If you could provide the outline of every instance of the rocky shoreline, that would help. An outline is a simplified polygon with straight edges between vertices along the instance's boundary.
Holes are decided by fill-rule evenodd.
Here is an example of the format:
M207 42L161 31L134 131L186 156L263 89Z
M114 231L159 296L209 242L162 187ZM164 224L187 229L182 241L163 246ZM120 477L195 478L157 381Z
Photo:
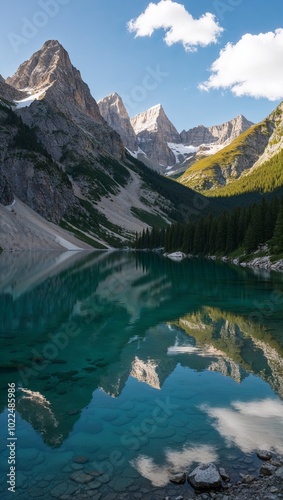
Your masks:
M241 479L234 484L230 480L229 476L222 467L218 469L214 464L201 465L188 474L184 473L177 474L171 478L171 482L175 484L183 484L188 481L195 490L192 494L188 493L171 496L165 496L163 500L208 500L212 499L219 500L278 500L283 498L283 456L276 455L266 451L260 451L256 454L263 462L258 472L258 478L248 472L240 474Z
M230 257L226 256L221 257L213 255L207 255L203 257L212 260L219 260L237 265L244 267L257 268L268 270L271 270L279 272L283 272L283 258L273 262L270 256L255 257L251 260L245 260L241 261L239 257L234 259ZM196 255L188 255L181 252L176 252L172 253L166 253L162 255L176 261L180 261L187 258L199 257Z
M243 267L260 268L260 269L271 270L281 272L283 272L283 259L273 262L271 261L270 256L265 256L263 257L257 257L253 259L250 261L241 261L238 259L231 259L227 257L222 257L221 260L230 262L236 265L239 265Z

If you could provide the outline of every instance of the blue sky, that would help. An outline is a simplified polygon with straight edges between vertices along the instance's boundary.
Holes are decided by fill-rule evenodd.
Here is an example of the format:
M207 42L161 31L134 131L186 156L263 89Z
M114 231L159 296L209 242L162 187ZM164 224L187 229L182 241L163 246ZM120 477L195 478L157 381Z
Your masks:
M149 0L29 0L3 0L1 4L1 25L0 40L1 74L6 77L14 73L20 63L27 59L49 39L58 39L69 53L73 63L79 70L97 100L110 93L117 92L123 97L130 117L160 102L167 114L179 131L201 124L210 125L221 123L241 113L256 123L266 117L283 98L283 0L183 0L153 0L151 7ZM214 70L209 69L214 63Z

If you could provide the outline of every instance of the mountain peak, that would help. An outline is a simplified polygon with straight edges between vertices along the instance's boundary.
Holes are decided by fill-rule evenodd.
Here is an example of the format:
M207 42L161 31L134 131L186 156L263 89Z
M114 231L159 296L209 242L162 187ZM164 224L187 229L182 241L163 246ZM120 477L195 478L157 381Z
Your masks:
M31 96L36 96L35 99L44 99L51 103L67 115L89 117L100 123L104 123L95 100L91 95L89 88L83 81L80 73L72 64L68 53L60 43L56 40L49 40L43 44L41 49L32 55L30 59L21 64L15 74L11 77L7 78L6 83L15 89L27 92Z
M98 101L98 104L101 109L100 110L101 113L104 118L107 122L107 119L104 115L101 110L106 110L106 108L110 108L110 106L115 107L116 107L119 112L123 117L127 117L129 120L129 116L124 105L122 98L115 92L106 96Z
M106 121L114 130L118 132L125 146L131 151L135 151L138 149L136 136L130 121L130 118L124 105L122 98L115 92L109 95L98 101L98 105L100 112L102 116Z
M154 110L157 112L163 111L164 113L164 110L161 104L159 103L155 105L148 109L150 110L147 111Z
M31 56L31 58L20 65L16 73L11 77L7 78L6 82L19 90L40 89L52 84L59 76L66 72L66 70L72 68L72 65L68 53L58 41L54 40L50 40L45 42L41 49Z
M170 137L167 138L168 142L175 142L175 140L171 140L172 138L172 134L178 138L178 132L170 121L165 112L161 104L158 104L153 106L147 110L137 115L131 119L131 122L136 134L140 134L140 133L145 131L150 132L158 132L159 129L168 130Z
M60 48L64 50L65 50L61 44L60 44L58 40L47 40L43 45L41 50L45 49L49 49Z
M181 143L180 136L176 129L167 116L161 104L158 104L132 118L131 123L137 136L140 148L146 153L148 157L159 165L171 165L175 163L175 156L168 145L168 143Z

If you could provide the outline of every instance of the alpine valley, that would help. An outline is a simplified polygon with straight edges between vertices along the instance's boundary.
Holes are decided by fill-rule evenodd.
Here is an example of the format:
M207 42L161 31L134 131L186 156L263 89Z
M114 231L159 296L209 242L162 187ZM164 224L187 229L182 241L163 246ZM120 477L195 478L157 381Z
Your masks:
M231 201L228 196L233 195L233 206L241 203L241 194L246 193L253 199L252 193L271 192L283 186L281 159L283 155L283 104L261 123L255 125L241 115L224 124L208 127L200 125L179 133L159 104L131 119L119 94L113 93L96 103L79 72L72 64L68 54L58 41L50 40L27 61L20 65L15 74L5 80L0 75L0 247L5 250L34 249L101 249L125 247L131 244L136 234L151 227L162 229L176 222L184 223L200 215L217 214L230 209Z
M0 78L0 434L1 500L10 500L12 490L16 500L193 500L217 499L250 500L282 498L283 472L283 272L283 141L283 103L260 124L253 124L241 115L223 124L178 131L160 103L131 118L121 97L115 92L97 102L60 42L50 39L8 79ZM98 4L109 21L109 3L85 2L92 31L99 25L90 18L90 3ZM119 19L114 24L121 24L122 2L116 4ZM162 8L181 4L163 1ZM198 23L215 22L205 15ZM87 33L78 35L85 44ZM100 48L106 53L103 37ZM114 73L111 61L105 62Z

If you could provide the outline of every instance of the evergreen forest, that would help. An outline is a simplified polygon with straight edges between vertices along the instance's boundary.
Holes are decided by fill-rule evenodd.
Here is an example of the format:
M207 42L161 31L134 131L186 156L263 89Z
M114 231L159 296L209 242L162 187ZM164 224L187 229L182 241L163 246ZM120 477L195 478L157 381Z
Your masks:
M186 254L197 255L214 255L218 256L231 255L251 254L263 245L268 244L273 255L280 255L283 251L283 199L273 198L267 201L264 197L260 203L255 203L248 207L238 207L229 212L224 212L220 215L208 215L192 220L185 224L179 223L160 229L155 228L143 230L142 234L136 234L134 245L135 249L151 249L164 248L165 252L181 251Z

